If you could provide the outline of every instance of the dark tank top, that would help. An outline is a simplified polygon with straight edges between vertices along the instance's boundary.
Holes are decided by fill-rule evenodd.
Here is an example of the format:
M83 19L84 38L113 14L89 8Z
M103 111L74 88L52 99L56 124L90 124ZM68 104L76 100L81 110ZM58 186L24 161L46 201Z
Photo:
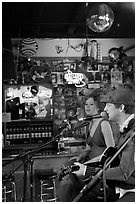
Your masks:
M105 120L106 122L106 119L102 119L97 126L97 127L92 137L91 136L89 131L88 130L87 137L87 141L86 139L87 144L91 147L91 151L89 155L89 159L91 159L100 155L101 155L106 148L107 147L105 141L103 134L101 130L101 125L102 121L104 121ZM108 119L107 121L109 122Z

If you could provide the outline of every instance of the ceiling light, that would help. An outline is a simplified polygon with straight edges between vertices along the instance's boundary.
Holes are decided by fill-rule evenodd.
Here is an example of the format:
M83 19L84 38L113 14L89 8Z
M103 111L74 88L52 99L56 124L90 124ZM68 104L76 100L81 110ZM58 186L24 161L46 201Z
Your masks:
M100 33L100 32L104 32L108 30L112 25L114 21L114 14L112 10L108 5L104 4L97 4L95 5L89 9L87 21L87 25L92 31Z

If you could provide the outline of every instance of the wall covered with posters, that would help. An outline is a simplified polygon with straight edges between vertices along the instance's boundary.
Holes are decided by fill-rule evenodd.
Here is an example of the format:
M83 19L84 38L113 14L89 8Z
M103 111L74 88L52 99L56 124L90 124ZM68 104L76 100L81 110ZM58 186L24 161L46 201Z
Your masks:
M37 88L42 83L47 90L49 83L51 87L52 93L48 99L50 102L50 117L54 116L55 129L59 127L63 120L71 117L77 113L79 118L84 116L83 105L83 100L85 95L90 93L92 90L97 89L102 93L110 88L116 88L119 86L127 85L134 86L134 55L135 57L134 39L88 39L86 42L86 39L35 39L27 38L25 39L12 39L12 48L16 72L16 80L10 81L9 83L14 85L23 86L25 85L27 92L32 86ZM37 117L34 113L33 118ZM46 117L46 115L41 117Z

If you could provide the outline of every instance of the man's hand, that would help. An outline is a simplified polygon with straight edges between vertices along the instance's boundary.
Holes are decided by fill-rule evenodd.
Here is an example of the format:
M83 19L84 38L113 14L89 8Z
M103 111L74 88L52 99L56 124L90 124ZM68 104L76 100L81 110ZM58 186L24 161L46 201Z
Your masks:
M85 165L78 162L73 163L78 166L79 166L79 167L78 171L73 171L73 173L77 175L79 177L81 177L85 175L86 167Z

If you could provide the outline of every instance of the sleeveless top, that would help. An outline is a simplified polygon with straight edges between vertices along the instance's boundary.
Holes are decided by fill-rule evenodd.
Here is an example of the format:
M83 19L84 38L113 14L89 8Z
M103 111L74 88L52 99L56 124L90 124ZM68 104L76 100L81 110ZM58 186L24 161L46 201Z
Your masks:
M104 136L101 130L101 125L102 121L108 121L111 126L111 123L106 119L101 119L97 126L97 127L92 137L91 136L89 130L87 133L87 137L86 142L91 148L91 150L89 154L89 159L91 159L100 155L101 155L106 148L107 147L105 141Z

